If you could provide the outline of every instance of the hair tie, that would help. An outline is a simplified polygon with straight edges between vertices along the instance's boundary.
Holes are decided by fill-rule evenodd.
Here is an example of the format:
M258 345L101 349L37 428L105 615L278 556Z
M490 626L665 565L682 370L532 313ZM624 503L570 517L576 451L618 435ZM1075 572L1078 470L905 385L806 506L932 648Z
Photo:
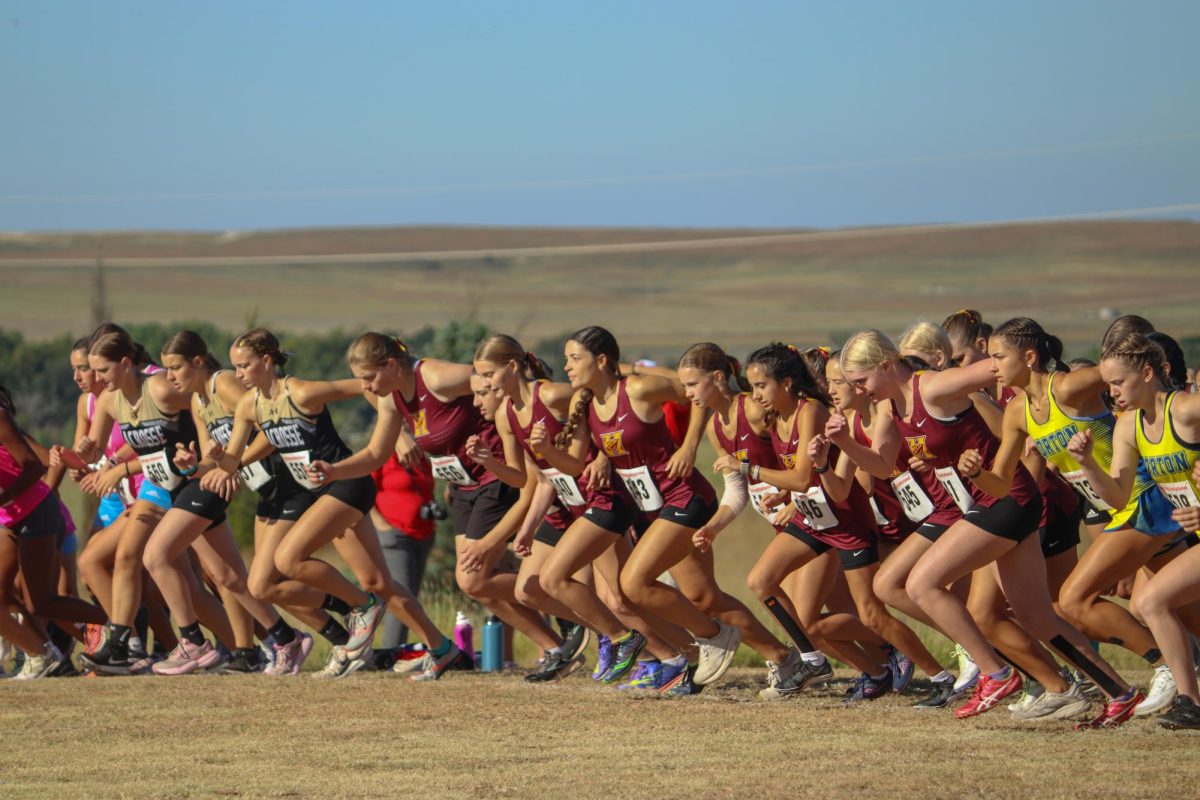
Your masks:
M792 344L787 344L787 348L794 353L798 352L796 346Z

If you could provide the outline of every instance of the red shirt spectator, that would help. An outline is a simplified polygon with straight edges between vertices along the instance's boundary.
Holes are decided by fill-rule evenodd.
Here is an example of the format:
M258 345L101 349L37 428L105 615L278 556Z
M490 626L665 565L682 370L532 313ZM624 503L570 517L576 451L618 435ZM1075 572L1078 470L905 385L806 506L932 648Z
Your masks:
M428 539L434 535L434 520L421 518L420 508L433 499L434 480L428 463L424 462L422 468L411 471L400 464L394 452L386 463L372 474L377 488L376 507L391 526L415 539Z

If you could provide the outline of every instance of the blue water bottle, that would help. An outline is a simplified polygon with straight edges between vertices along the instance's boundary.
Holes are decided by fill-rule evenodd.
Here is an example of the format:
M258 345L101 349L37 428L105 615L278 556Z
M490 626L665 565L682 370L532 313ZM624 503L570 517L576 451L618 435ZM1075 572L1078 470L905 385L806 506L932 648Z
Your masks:
M503 665L504 635L504 625L495 615L488 615L485 620L483 628L483 645L481 670L485 672L497 672L501 670Z

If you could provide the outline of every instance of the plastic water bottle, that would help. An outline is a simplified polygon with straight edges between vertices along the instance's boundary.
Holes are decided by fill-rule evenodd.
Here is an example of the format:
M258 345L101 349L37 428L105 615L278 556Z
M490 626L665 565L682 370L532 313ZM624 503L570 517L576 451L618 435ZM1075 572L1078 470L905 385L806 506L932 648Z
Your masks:
M504 636L504 625L495 615L489 615L485 620L483 631L483 645L481 670L485 672L493 672L500 671L503 666Z
M473 627L471 621L462 611L458 611L457 613L453 636L454 643L461 651L469 656L475 652L473 634Z

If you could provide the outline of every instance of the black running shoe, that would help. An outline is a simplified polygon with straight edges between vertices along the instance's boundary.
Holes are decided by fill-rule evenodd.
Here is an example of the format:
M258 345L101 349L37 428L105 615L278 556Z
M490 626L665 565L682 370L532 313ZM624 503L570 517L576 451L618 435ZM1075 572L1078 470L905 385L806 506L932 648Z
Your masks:
M589 644L590 634L589 629L581 624L568 623L564 628L563 643L561 648L567 660L573 660Z
M924 699L915 703L910 707L919 709L942 708L963 696L964 692L955 692L954 687L955 680L950 678L945 680L932 682Z
M1195 730L1200 729L1200 708L1189 698L1183 695L1177 695L1173 701L1170 709L1159 717L1157 725L1170 730Z
M833 675L832 667L827 659L818 665L807 662L802 662L799 668L790 676L779 681L773 688L773 694L777 696L785 696L796 693L809 686L826 683ZM772 699L761 693L760 697L764 699Z
M69 657L65 657L59 666L48 673L47 677L78 677L80 674Z
M560 680L568 675L580 666L583 660L580 655L573 658L568 658L566 652L561 651L557 653L545 650L543 662L538 670L525 676L524 681L531 683L540 683Z
M682 679L662 692L665 695L673 697L684 697L697 695L704 689L703 685L695 684L693 679L697 666L690 663Z
M260 672L264 667L260 657L261 653L257 648L237 648L232 651L230 660L222 667L221 671L230 673L247 674Z
M132 661L127 647L118 644L110 638L101 648L91 655L80 655L80 662L99 674L118 675L130 675Z

